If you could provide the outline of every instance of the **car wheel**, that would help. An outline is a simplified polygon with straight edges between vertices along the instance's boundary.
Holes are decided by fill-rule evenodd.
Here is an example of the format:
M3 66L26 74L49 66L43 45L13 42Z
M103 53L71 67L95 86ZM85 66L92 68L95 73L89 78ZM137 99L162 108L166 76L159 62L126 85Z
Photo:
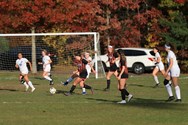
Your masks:
M137 63L133 65L133 69L134 73L139 74L140 74L144 73L145 69L144 65L139 63Z

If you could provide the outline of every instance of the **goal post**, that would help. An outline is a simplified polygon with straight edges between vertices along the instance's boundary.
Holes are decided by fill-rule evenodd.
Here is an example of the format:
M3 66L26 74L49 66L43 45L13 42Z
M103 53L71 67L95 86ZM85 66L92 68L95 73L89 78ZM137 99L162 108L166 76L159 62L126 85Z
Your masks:
M82 44L82 41L84 41L83 45L84 43L85 45L83 51L89 49L87 48L93 49L95 53L94 54L94 64L96 72L95 77L95 78L99 78L99 68L98 57L100 54L100 43L99 41L100 37L99 33L95 32L68 32L64 33L30 33L12 34L0 34L0 42L2 41L1 39L9 39L6 41L10 41L11 38L11 42L15 42L14 44L16 44L18 47L21 43L21 39L22 40L28 41L28 44L26 43L20 46L31 46L31 50L30 51L33 51L39 42L38 43L37 39L34 44L32 44L34 39L32 38L36 38L39 37L42 42L44 37L45 38L49 41L47 42L55 42L53 41L54 39L57 41L59 40L56 38L63 36L67 38L62 38L59 41L63 40L68 41L68 39L68 38L72 36L71 40L69 40L70 41L73 39L78 39L77 41L78 41L83 38L80 37L86 37L85 39L81 40L80 44ZM32 55L31 59L33 64L36 63L36 55L35 53L31 52ZM92 36L94 38L90 38L90 41L94 42L92 43L93 45L89 47L89 42L87 45L88 36ZM35 66L33 70L33 71L37 71L36 66ZM56 43L54 43L50 46L52 47L55 46ZM30 41L32 43L29 43L29 40L27 38L30 38ZM66 43L64 46L62 43L62 47L66 46ZM20 42L18 45L16 42ZM79 38L80 39L74 37L78 37L79 35ZM58 50L61 51L61 48ZM104 67L100 64L102 67L102 68ZM45 44L47 45L46 42ZM69 54L64 54L67 55ZM5 69L6 71L6 66ZM104 74L106 73L101 73ZM26 39L28 40L24 40ZM73 53L72 51L71 53ZM38 64L34 64L36 65ZM51 38L48 38L49 37ZM76 47L76 44L75 45Z

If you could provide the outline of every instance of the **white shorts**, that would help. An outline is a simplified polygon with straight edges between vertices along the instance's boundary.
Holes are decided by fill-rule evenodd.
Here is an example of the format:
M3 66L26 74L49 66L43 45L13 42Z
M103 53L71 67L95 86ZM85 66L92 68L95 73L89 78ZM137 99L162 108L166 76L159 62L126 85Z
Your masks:
M176 68L171 68L170 71L170 76L173 77L179 77L180 75L180 68L178 67L174 67Z
M49 66L45 66L44 68L43 66L43 71L46 72L50 72L51 71L51 67Z
M88 79L91 72L91 68L90 65L86 65L86 69L88 74L87 77Z
M26 70L24 71L20 71L21 75L26 75L30 72L27 70L26 72Z
M164 64L162 63L160 63L156 65L156 68L160 70L160 71L164 70Z

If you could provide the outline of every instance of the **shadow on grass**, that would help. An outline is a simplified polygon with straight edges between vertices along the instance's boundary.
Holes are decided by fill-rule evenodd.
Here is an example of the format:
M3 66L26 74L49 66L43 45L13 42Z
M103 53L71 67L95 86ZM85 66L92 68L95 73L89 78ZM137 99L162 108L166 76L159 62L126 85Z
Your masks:
M135 86L140 87L151 88L155 88L153 86L155 85L151 86L148 86L140 84L131 83L131 84L128 85L131 86ZM156 87L159 88L164 88L162 86L158 86L160 87Z
M4 91L2 90L6 91L17 92L19 90L14 89L2 88L0 88L0 91Z
M97 103L108 103L119 106L133 107L144 108L156 109L161 110L180 110L184 111L186 109L184 108L188 106L188 104L184 103L177 103L173 101L171 102L165 102L165 100L159 100L151 99L135 98L132 99L131 102L127 102L126 104L117 104L117 101L108 100L104 99L103 99L87 98L85 99L97 101Z
M85 99L97 101L99 103L110 103L114 104L112 103L116 104L117 101L112 100L114 101L110 100L102 99L91 98L87 98Z
M186 103L177 103L173 101L171 102L167 102L164 100L147 99L142 98L133 98L135 99L131 100L132 101L126 104L127 105L131 107L135 107L146 108L152 108L162 110L185 110L183 107L188 106Z

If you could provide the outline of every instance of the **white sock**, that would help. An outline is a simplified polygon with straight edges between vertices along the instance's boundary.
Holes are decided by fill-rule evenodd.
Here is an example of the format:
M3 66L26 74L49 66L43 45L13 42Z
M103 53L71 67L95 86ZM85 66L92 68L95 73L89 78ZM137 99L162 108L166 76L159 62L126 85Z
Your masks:
M169 96L173 96L172 89L170 85L168 83L166 86L167 91L169 95Z
M27 83L25 82L24 81L24 85L26 88L29 87Z
M43 77L49 81L52 81L52 79L48 76L45 76Z
M180 87L178 86L175 87L175 91L177 98L177 99L181 99Z
M156 84L159 84L159 81L157 76L154 76L154 81L155 79Z
M33 90L34 88L34 87L31 81L29 81L28 84Z
M86 89L84 88L82 88L82 92L86 92Z

